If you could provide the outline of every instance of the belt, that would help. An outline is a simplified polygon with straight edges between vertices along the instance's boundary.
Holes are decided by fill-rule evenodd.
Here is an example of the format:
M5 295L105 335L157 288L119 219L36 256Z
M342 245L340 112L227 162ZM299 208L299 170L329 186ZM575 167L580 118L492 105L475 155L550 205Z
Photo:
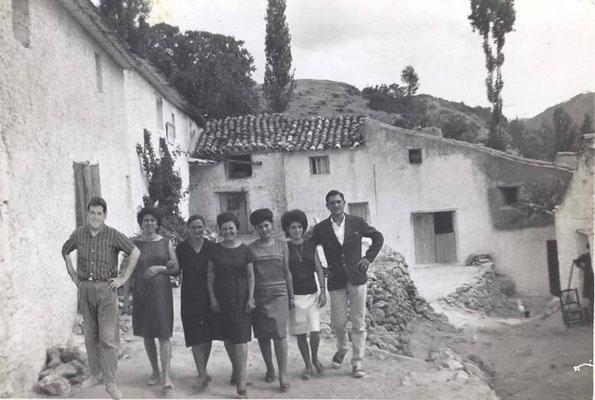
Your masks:
M92 277L87 277L89 278L81 278L78 280L82 281L99 282L107 282L107 280L104 280L96 279Z

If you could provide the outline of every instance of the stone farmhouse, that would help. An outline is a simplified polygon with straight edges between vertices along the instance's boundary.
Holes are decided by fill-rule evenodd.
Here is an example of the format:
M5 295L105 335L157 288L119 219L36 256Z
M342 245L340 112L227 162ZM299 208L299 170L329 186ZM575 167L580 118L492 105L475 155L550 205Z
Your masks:
M539 196L547 198L564 191L572 175L572 169L546 162L524 159L480 146L395 127L361 116L297 119L284 115L275 114L229 118L208 122L197 144L194 157L203 161L193 163L190 169L190 213L202 213L214 230L216 214L231 209L240 217L243 232L250 232L248 217L251 210L267 207L273 210L278 230L280 215L288 209L299 208L307 212L310 224L329 216L325 206L325 194L331 189L338 189L345 194L348 212L363 217L384 233L386 243L401 252L409 263L421 264L442 263L464 263L471 254L491 253L498 269L512 276L520 292L531 294L548 294L555 283L548 267L548 246L555 245L556 236L553 214L535 205Z
M156 150L159 137L166 138L171 149L180 149L182 154L177 163L184 185L188 184L188 165L185 152L194 146L201 130L190 116L193 112L186 102L151 66L132 55L109 28L103 24L95 7L89 0L17 0L0 2L0 195L0 356L0 397L18 395L31 386L45 360L45 350L52 345L65 343L71 333L76 311L76 288L69 280L60 252L62 244L77 225L84 223L85 205L91 195L101 194L108 202L108 224L130 235L137 231L136 212L147 192L146 181L134 145L143 142L143 130L150 130ZM187 211L187 203L180 208Z

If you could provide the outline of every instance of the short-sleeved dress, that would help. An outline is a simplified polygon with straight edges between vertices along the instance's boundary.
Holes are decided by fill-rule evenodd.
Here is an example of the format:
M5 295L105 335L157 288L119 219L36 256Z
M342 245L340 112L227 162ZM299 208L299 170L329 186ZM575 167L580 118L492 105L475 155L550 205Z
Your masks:
M165 266L169 258L169 239L164 237L155 241L145 241L133 238L133 242L140 251L140 256L135 270L133 274L133 319L133 334L146 338L168 338L172 336L173 326L173 301L171 281L169 275L160 273L149 279L145 279L143 275L147 268L157 265Z
M258 240L248 245L254 255L255 293L255 308L252 314L252 324L255 337L261 339L275 339L287 337L287 323L289 315L289 303L287 289L287 283L283 272L284 264L284 257L287 251L287 246L285 242L275 239L271 245L261 245Z
M211 260L214 265L214 292L221 309L221 313L212 313L211 323L212 329L212 339L217 340L226 340L236 344L249 342L251 338L250 314L245 312L246 305L248 298L248 286L246 265L253 262L253 256L249 248L244 243L235 248L227 248L218 243L211 247Z
M291 335L300 335L312 332L320 331L320 318L318 304L318 289L315 277L315 258L316 248L310 241L304 241L303 244L295 245L290 242L287 243L289 254L289 265L292 276L294 295L294 301L295 307L290 311L289 326L289 331Z
M181 316L185 339L186 346L188 347L211 341L210 312L210 304L207 283L208 262L210 258L210 249L214 244L205 238L200 252L196 252L192 245L187 240L179 244L176 248L176 252L182 275L181 298Z

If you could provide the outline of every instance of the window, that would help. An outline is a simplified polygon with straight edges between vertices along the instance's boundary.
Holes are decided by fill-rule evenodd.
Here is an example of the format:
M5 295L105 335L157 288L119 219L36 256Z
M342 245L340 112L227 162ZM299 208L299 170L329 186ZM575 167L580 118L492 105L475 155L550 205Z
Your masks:
M11 6L12 16L12 26L15 39L21 43L24 47L29 48L31 41L31 34L30 30L31 26L29 6L29 0L12 0Z
M162 98L158 97L157 96L156 103L156 121L158 131L163 129L163 102Z
M519 186L501 186L503 187L499 187L505 205L510 205L514 204L518 202Z
M349 210L349 214L357 216L363 218L367 223L368 219L369 211L368 202L358 202L356 203L350 203L348 204Z
M248 177L252 175L252 161L250 153L245 155L239 155L231 156L227 157L226 161L227 169L227 173L229 178L243 178Z
M329 160L329 156L319 156L317 157L310 157L310 168L311 174L330 174Z
M96 81L97 89L99 93L103 93L103 86L102 73L101 56L97 53L95 53L95 59L96 77Z
M422 150L420 149L410 149L408 150L409 162L411 164L421 164L422 162Z
M173 145L175 142L176 136L175 127L172 123L168 122L166 124L166 139L168 143Z
M434 215L434 233L437 234L454 233L453 225L452 212L435 212Z

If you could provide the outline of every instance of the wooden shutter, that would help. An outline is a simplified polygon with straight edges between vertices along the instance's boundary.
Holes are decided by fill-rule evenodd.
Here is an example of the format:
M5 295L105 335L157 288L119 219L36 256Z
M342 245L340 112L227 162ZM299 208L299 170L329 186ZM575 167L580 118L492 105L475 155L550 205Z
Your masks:
M77 163L73 163L75 179L76 215L77 227L85 225L87 211L86 209L88 201L93 197L97 196L101 196L101 188L99 170L99 165L90 165L90 163Z

